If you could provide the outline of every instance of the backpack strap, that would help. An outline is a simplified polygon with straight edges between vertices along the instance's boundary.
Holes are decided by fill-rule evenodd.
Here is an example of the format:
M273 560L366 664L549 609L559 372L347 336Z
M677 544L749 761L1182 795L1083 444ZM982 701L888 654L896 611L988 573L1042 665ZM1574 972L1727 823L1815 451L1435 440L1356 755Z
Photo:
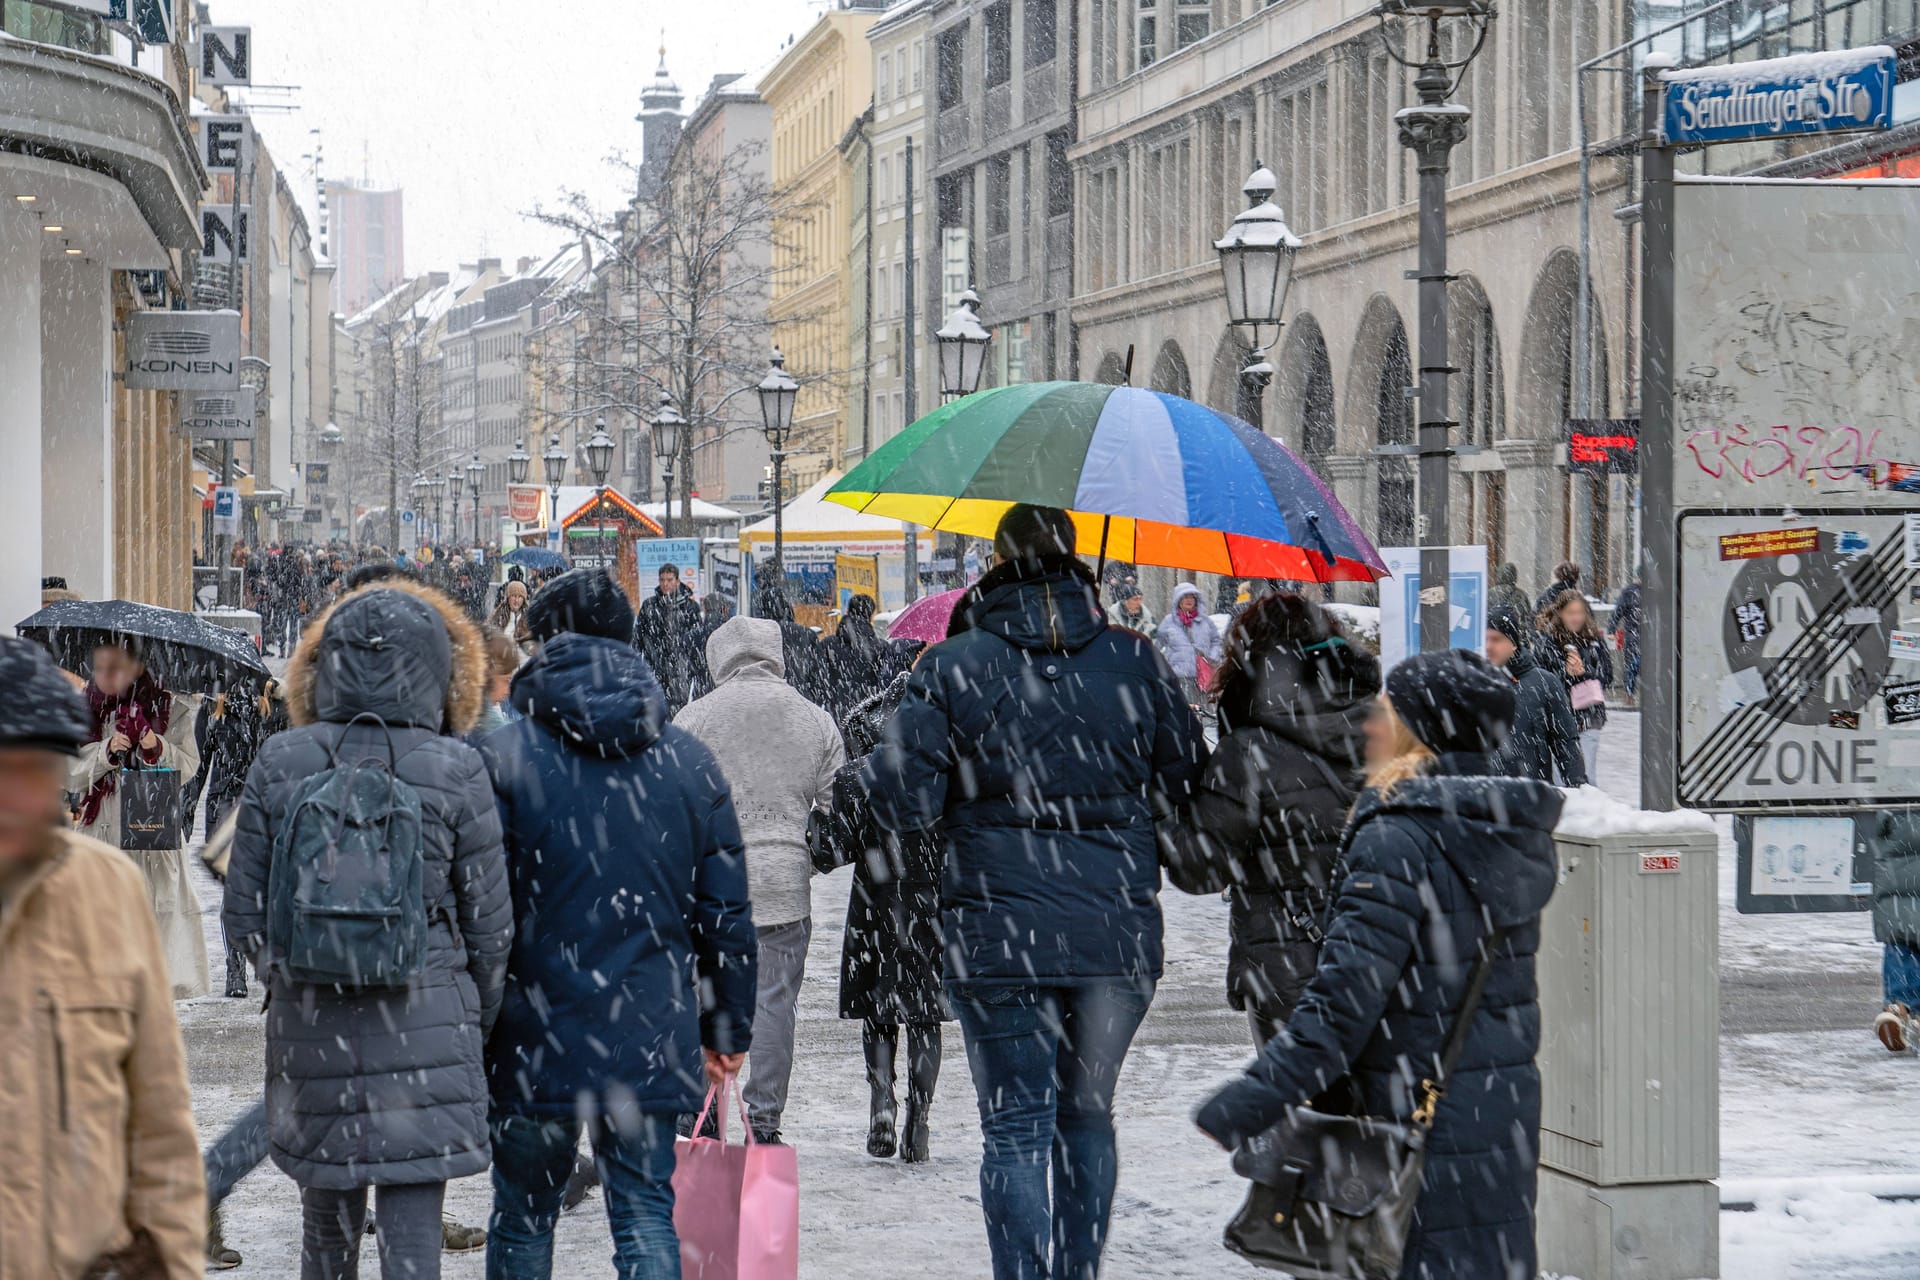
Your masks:
M1445 1096L1447 1083L1454 1071L1470 1034L1472 1024L1490 978L1496 955L1506 936L1506 928L1495 925L1484 937L1480 956L1459 1007L1438 1064L1438 1079L1422 1079L1421 1100L1414 1113L1414 1120L1424 1128L1431 1129L1437 1104Z

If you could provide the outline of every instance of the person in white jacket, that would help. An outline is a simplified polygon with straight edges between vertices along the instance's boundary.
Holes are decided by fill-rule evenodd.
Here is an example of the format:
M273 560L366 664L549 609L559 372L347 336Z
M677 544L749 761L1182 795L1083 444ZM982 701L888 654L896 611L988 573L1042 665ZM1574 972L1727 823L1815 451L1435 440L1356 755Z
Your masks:
M1201 592L1195 584L1182 582L1176 586L1173 597L1173 609L1160 625L1156 634L1157 641L1174 674L1180 681L1188 702L1196 706L1204 705L1207 694L1199 660L1204 659L1209 672L1220 664L1223 654L1220 634L1212 620L1201 609Z
M846 760L841 732L832 717L786 684L781 625L768 619L734 617L714 631L705 648L715 688L680 711L674 722L696 736L715 756L729 785L745 843L749 894L758 941L758 988L744 1097L757 1140L777 1142L792 1069L798 1000L811 933L810 883L812 867L807 838L810 812L831 807L834 777Z

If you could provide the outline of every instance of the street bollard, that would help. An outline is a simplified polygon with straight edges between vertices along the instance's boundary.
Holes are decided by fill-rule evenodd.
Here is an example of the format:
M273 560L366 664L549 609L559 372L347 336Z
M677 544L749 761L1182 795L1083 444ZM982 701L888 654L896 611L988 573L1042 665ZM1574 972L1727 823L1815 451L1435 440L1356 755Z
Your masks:
M1588 787L1572 794L1555 839L1560 881L1543 917L1538 969L1542 1023L1542 1115L1537 1240L1542 1271L1590 1280L1695 1280L1719 1276L1717 1176L1719 1172L1717 833L1710 819L1692 812L1654 813L1631 809Z

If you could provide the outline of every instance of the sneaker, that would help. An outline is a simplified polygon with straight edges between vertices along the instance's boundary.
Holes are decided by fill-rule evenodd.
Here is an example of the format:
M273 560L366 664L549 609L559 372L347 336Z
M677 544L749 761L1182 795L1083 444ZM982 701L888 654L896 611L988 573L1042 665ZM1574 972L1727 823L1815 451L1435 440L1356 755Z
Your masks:
M224 1245L219 1209L217 1205L209 1211L206 1238L206 1269L210 1271L221 1271L233 1269L242 1265L243 1260L240 1254Z
M1907 1006L1899 1003L1891 1003L1875 1018L1874 1029L1877 1036L1890 1052L1901 1053L1920 1049L1920 1028L1916 1028L1915 1021Z
M442 1218L443 1253L471 1253L485 1248L487 1232L481 1228L461 1224L449 1217Z

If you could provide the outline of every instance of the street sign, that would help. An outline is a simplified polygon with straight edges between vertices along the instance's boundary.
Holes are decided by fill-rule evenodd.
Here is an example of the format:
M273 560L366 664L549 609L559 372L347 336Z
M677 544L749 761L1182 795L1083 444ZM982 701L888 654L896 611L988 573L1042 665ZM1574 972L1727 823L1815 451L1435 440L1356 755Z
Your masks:
M400 520L403 525L410 525L414 523L416 519L415 513L410 510L401 511Z
M254 438L256 393L251 389L182 394L180 433L197 440L226 440L249 441Z
M1679 596L1686 605L1679 645L1678 800L1687 807L1748 809L1838 801L1872 806L1920 802L1920 708L1907 692L1920 693L1920 605L1912 597L1920 578L1920 560L1909 546L1906 518L1895 514L1827 511L1818 513L1688 514L1681 520Z
M1635 418L1621 419L1570 419L1568 423L1568 468L1571 473L1636 475L1638 468L1639 419Z
M125 384L131 390L229 391L238 388L241 345L239 313L231 311L136 312L127 319Z
M1667 72L1662 134L1669 146L1888 129L1891 125L1896 53L1890 46L1869 47Z
M232 486L215 486L213 498L213 530L216 536L238 534L240 521L240 505L238 489Z
M305 509L303 513L303 522L307 524L322 524L325 519L325 511L321 508L310 507Z

